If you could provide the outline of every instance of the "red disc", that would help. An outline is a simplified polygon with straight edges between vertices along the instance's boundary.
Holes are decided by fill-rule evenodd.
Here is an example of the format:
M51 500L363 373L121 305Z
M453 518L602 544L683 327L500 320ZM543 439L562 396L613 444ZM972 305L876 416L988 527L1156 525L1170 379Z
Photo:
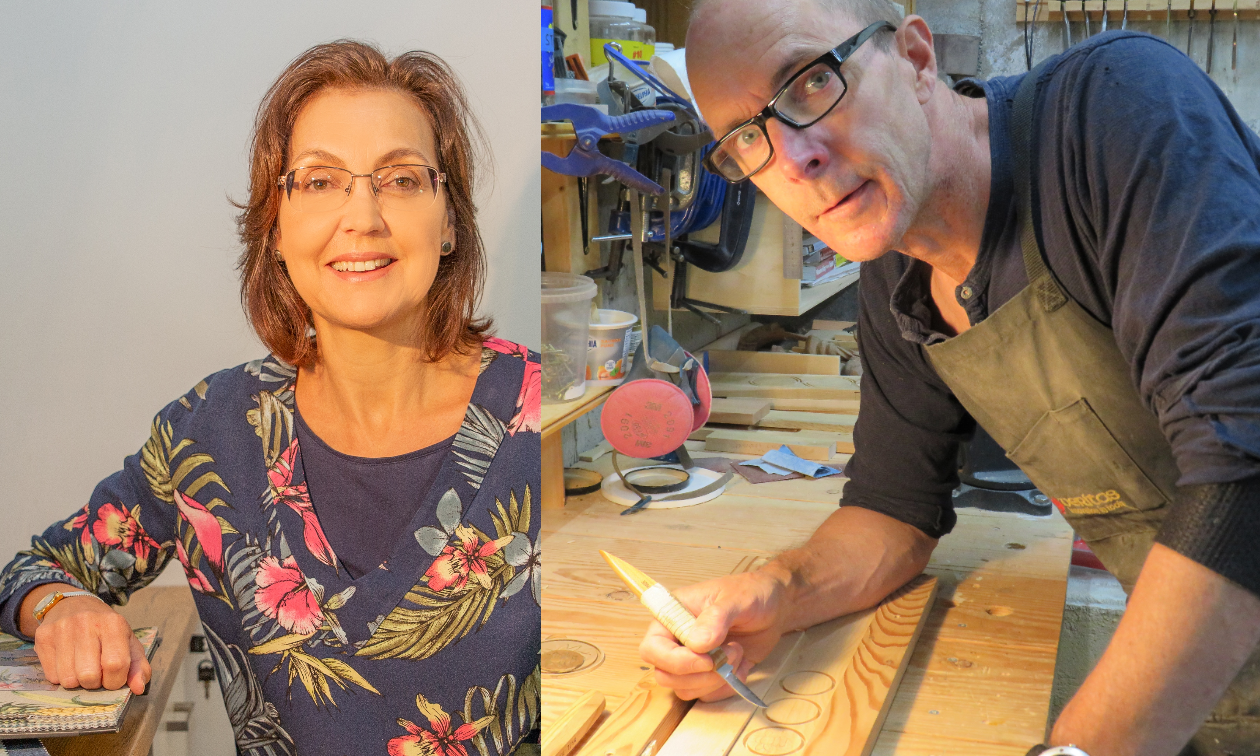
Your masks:
M692 431L698 430L706 423L710 416L712 400L711 386L705 369L701 363L698 369L695 390L700 405L692 407L694 416Z
M667 454L681 447L692 430L693 414L692 405L681 390L668 381L656 379L641 379L620 385L609 396L602 409L601 427L606 439L616 451L631 457L648 458Z

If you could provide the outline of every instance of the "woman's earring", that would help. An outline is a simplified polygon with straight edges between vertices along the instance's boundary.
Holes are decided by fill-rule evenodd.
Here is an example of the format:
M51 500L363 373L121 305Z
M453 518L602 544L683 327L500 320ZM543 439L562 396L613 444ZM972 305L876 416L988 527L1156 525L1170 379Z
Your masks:
M274 255L277 262L284 265L284 259L280 250L274 250Z
M444 241L441 246L441 253L444 255L449 254L452 250L453 246L451 242L447 241Z

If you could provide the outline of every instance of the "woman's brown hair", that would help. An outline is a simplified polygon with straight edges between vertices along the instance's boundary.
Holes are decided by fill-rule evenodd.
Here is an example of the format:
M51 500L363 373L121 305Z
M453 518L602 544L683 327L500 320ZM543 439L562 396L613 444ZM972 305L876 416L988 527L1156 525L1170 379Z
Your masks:
M426 298L425 332L417 335L427 360L438 361L452 352L469 354L491 328L490 318L475 319L486 270L483 242L476 223L473 195L476 169L489 164L484 135L466 101L462 87L446 63L431 53L412 50L389 61L376 47L356 41L342 40L312 47L291 63L264 96L257 114L251 148L249 198L237 219L238 231L245 248L239 260L242 300L248 319L265 345L277 356L293 365L309 365L318 358L317 344L307 335L312 315L274 253L278 214L282 195L276 180L288 170L289 141L299 112L314 95L328 88L397 90L413 98L428 115L438 149L438 169L446 173L445 191L455 230L454 250L440 258L437 274Z

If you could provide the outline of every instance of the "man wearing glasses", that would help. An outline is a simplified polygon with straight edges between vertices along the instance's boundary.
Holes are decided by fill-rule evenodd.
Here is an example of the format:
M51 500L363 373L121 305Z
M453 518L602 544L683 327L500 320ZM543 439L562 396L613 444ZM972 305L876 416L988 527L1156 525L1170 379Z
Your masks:
M1260 140L1190 60L1158 39L1119 31L1092 38L1030 75L948 87L938 80L930 30L918 16L902 19L882 0L708 0L695 8L687 39L687 65L697 104L718 139L707 167L732 181L750 178L781 209L849 259L864 261L861 291L862 405L842 504L802 548L786 552L759 571L700 584L677 593L700 617L695 647L683 648L655 624L640 647L661 682L689 699L730 695L701 652L731 640L730 658L763 659L783 633L871 606L924 569L938 538L951 531L958 445L980 423L1059 507L1131 595L1127 611L1104 657L1057 721L1048 743L1095 755L1174 756L1193 738L1185 753L1260 755L1260 662L1247 660L1260 638L1260 346Z

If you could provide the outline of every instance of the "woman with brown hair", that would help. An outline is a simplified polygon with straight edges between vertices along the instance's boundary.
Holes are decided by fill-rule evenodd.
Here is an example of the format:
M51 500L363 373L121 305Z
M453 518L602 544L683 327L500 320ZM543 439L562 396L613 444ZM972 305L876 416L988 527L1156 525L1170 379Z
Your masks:
M151 671L126 621L111 608L154 579L173 555L180 561L195 597L241 754L349 753L428 754L509 753L537 721L539 686L539 368L538 357L524 347L487 336L491 323L474 317L486 266L472 200L479 131L450 68L430 53L410 52L389 61L372 46L345 41L313 47L287 68L260 104L251 157L250 194L237 221L245 248L240 263L243 305L271 356L212 375L156 415L148 443L100 486L77 514L50 527L0 573L0 630L31 638L49 681L71 687L143 690Z

